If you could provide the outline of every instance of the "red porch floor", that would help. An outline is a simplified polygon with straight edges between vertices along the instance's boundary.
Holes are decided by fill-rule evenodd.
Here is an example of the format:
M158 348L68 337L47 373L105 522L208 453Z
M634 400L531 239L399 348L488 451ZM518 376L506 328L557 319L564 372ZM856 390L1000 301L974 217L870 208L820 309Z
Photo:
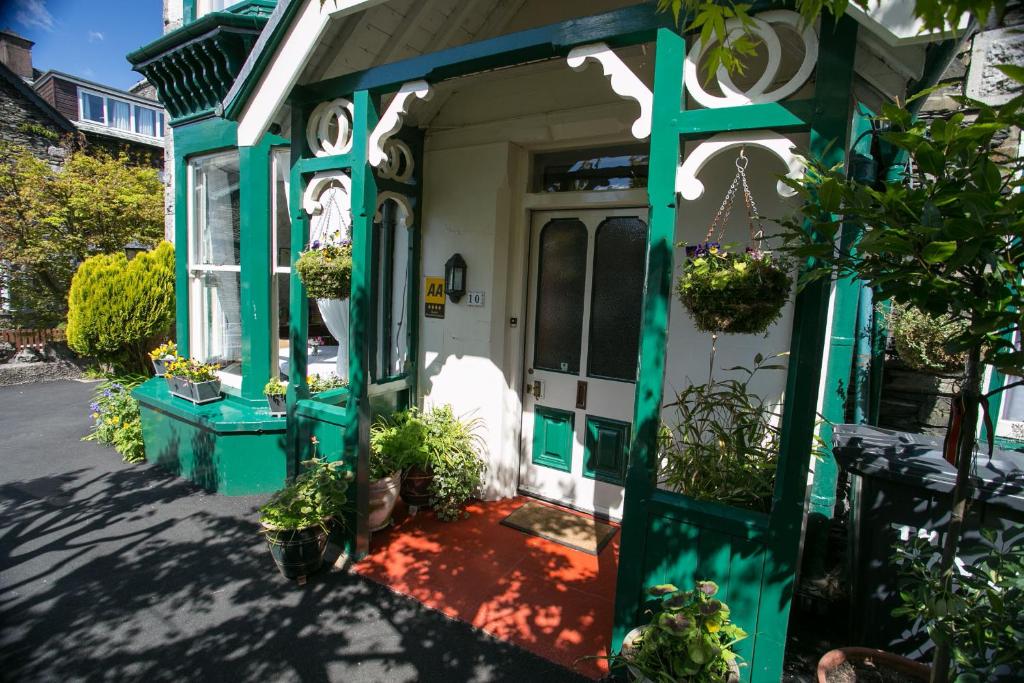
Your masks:
M434 608L569 668L582 656L607 654L612 626L619 544L618 532L597 557L500 525L501 520L529 499L470 504L468 519L445 523L426 511L410 518L400 502L392 528L373 534L369 556L354 565L354 571ZM607 669L604 660L589 660L576 666L578 672L599 678Z

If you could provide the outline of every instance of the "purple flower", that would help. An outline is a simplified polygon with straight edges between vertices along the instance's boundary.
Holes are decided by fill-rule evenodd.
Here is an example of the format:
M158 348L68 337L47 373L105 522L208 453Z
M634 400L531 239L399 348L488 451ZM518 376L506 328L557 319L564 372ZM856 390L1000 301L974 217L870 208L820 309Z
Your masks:
M663 596L677 591L678 589L673 584L661 584L653 587L648 590L649 594L653 596Z
M722 606L721 602L717 600L711 600L699 606L701 613L705 616L711 616L719 612Z
M319 240L314 240L311 244L311 248L315 250L320 249L321 244Z
M116 382L111 385L113 389L117 390L121 390L124 388L122 384Z
M111 393L110 389L105 389L102 393L103 396L108 398L112 396L112 391Z
M697 587L699 591L710 597L716 594L718 590L717 584L711 581L701 581L697 583Z
M93 412L100 412L100 407L98 403L94 402L90 404L90 411Z

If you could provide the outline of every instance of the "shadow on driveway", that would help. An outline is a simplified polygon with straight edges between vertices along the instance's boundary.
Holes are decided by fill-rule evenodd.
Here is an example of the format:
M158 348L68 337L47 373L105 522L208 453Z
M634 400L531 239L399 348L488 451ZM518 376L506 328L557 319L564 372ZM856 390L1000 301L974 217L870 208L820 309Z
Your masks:
M0 388L0 669L7 680L388 681L574 681L578 677L556 665L425 608L374 583L343 571L323 572L301 588L278 574L258 532L256 509L263 498L211 496L155 467L123 465L115 451L78 440L89 430L88 405L93 386L73 381Z

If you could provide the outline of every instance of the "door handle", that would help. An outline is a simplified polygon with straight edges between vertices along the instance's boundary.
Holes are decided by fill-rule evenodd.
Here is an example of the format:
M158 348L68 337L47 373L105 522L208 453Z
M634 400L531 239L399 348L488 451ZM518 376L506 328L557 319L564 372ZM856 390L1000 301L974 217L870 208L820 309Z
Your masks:
M585 381L577 381L576 404L576 409L586 409L587 405L587 399L588 383Z
M535 380L527 385L526 393L533 395L536 400L544 397L544 382L541 380Z

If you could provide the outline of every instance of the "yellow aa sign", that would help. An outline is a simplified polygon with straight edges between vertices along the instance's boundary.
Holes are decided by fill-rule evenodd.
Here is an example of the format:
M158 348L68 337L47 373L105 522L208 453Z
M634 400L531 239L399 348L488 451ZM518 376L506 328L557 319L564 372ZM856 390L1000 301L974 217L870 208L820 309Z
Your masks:
M424 298L425 316L432 318L445 318L445 291L444 278L428 276L424 278L424 290L425 294Z

